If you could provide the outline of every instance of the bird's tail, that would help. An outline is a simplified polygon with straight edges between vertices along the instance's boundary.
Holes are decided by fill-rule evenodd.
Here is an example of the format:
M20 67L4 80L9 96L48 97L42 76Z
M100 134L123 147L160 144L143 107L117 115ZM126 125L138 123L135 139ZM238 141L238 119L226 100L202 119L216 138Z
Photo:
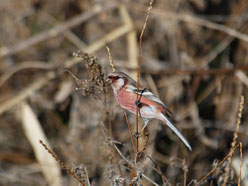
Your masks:
M192 149L189 143L186 139L176 127L167 119L167 117L162 114L161 113L162 117L162 118L165 124L173 130L176 134L184 143L188 148L191 152L192 150Z

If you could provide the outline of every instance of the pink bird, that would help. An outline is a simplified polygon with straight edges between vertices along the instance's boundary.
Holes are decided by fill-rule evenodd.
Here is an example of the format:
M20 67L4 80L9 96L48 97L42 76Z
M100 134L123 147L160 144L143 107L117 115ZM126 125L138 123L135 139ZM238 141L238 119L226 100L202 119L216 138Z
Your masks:
M161 121L173 130L176 134L184 143L191 152L192 149L189 143L183 135L179 131L169 120L168 118L173 115L171 112L161 100L155 97L155 95L145 88L146 89L140 88L139 91L139 98L137 102L137 83L130 77L126 74L122 72L112 72L108 74L106 81L108 83L112 86L114 93L116 99L119 105L124 109L136 115L136 107L139 106L139 116L143 119L145 124L141 131L142 132L147 125L151 119L157 119Z

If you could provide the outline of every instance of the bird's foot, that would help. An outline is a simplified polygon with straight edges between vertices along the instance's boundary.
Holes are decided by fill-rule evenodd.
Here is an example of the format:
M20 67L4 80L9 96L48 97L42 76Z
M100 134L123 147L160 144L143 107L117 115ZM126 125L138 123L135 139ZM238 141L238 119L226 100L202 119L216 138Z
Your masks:
M134 137L137 139L141 137L143 135L139 132L135 132Z
M135 103L138 108L141 108L142 106L141 100L142 96L142 95L146 90L146 88L145 88L141 90L141 93L139 98L138 101L137 99Z
M138 101L137 99L135 103L136 105L139 109L142 107L142 102L141 104L140 98Z

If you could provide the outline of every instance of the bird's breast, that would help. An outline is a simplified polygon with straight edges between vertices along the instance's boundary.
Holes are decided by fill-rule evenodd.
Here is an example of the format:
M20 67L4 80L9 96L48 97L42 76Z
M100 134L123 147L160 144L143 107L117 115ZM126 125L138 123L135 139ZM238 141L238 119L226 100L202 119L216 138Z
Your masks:
M126 91L123 87L122 89L118 90L115 95L118 103L121 107L131 112L135 113L136 111L136 107L135 103L136 101L136 94Z

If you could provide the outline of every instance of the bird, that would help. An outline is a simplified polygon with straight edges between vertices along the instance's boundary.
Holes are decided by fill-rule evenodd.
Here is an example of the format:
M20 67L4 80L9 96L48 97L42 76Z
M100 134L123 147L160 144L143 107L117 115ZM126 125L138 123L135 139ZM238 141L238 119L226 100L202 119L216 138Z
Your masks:
M162 121L162 123L167 125L182 141L191 152L192 149L189 143L185 137L181 133L172 123L169 118L170 118L174 115L172 113L164 103L151 92L147 89L140 86L138 95L139 96L137 101L137 85L136 81L131 78L130 76L123 72L119 71L114 71L116 72L111 72L107 74L106 83L111 85L117 102L122 108L134 114L136 114L137 107L139 107L139 111L138 113L140 118L142 118L144 122L144 126L141 131L146 127L150 120L155 119Z

